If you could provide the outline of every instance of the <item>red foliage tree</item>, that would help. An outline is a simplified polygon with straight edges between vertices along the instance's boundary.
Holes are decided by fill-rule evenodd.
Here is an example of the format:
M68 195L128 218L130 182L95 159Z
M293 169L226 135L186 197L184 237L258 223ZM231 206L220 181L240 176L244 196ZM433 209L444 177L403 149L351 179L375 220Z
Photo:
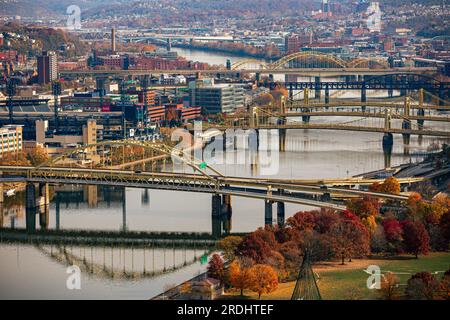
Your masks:
M209 277L219 280L223 282L225 274L224 264L223 260L219 254L214 254L211 258L208 264L207 269L207 273L208 277Z
M355 215L345 211L340 217L337 223L334 224L328 235L330 243L334 250L336 257L340 258L343 265L346 258L350 259L355 256L361 256L369 253L370 247L370 238L369 233L366 228Z
M353 200L348 201L347 206L348 210L350 211L362 219L362 218L366 218L372 216L376 216L379 214L380 204L378 200L378 199L366 196L365 197Z
M237 248L237 255L240 256L251 258L256 264L265 263L271 254L271 248L261 237L254 233L250 233L252 234L247 235L241 243Z
M427 231L422 223L418 221L405 220L401 223L403 231L403 243L405 251L412 254L414 254L417 259L419 254L427 254L430 249L430 244L429 246L430 239Z
M450 211L446 212L448 213L443 214L441 218L440 219L439 226L442 236L447 248L450 246Z
M400 223L397 219L393 218L387 218L382 221L382 225L385 231L386 239L389 241L394 241L401 240L402 232L402 227Z

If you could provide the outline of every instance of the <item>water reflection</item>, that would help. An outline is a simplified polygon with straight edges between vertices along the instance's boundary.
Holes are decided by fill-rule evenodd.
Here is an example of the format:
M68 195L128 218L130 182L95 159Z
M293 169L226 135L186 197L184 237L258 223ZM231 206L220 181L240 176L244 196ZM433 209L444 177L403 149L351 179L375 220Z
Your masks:
M82 271L96 277L114 279L134 279L151 278L180 270L197 262L203 256L207 255L211 251L207 248L189 249L185 248L162 248L129 245L101 246L91 246L34 244L34 247L43 254L56 262L65 266L78 265Z

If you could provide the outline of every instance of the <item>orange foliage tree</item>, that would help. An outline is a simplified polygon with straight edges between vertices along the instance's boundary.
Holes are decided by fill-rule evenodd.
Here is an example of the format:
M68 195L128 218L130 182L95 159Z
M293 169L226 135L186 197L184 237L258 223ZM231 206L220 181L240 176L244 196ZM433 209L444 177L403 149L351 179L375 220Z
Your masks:
M29 166L30 164L29 160L27 158L26 154L23 152L8 152L3 154L1 159L0 160L0 165L9 165L14 166L12 165L25 166Z
M47 152L46 149L40 146L37 146L37 147L27 154L27 158L33 166L37 166L49 160L49 157Z
M376 222L375 220L379 213L380 208L380 204L378 200L374 198L368 197L367 196L362 198L351 200L347 202L347 209L354 214L360 218L362 223L366 226L368 230L372 233L376 230Z
M240 261L234 260L230 265L228 269L228 277L230 285L235 288L240 290L240 295L242 296L244 290L250 287L251 283L251 269L245 266Z
M261 264L257 264L250 269L250 289L254 292L258 293L259 300L263 294L267 294L272 292L278 288L278 279L277 272L271 267L267 265Z
M369 190L373 192L387 193L392 194L400 194L400 184L398 180L394 177L389 177L382 183L375 183L370 186Z

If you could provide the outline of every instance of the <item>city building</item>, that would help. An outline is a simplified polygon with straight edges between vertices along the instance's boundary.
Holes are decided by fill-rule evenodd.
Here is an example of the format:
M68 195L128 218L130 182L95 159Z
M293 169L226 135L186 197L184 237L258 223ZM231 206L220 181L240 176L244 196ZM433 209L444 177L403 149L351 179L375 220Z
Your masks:
M235 111L235 110L244 106L244 88L240 85L218 84L210 86L190 88L189 92L190 96L190 106L201 106L203 115L204 114L231 113Z
M95 144L98 140L98 131L103 131L103 126L97 124L96 120L88 119L82 128L81 135L73 133L65 133L55 134L49 130L49 124L48 120L36 120L36 143L45 146L49 155L60 154L81 145L90 145Z
M44 51L42 55L37 57L38 73L38 84L47 84L57 79L58 77L58 65L56 53L51 51Z
M99 92L76 92L73 96L61 97L61 105L63 109L77 109L79 108L85 111L98 111L104 106L110 105L113 98L109 95L102 97L101 98Z
M287 36L285 39L285 53L288 54L294 53L300 51L301 46L299 37L297 36Z
M22 125L5 125L0 128L0 145L1 143L0 152L0 157L2 157L6 154L17 153L23 151L23 146Z

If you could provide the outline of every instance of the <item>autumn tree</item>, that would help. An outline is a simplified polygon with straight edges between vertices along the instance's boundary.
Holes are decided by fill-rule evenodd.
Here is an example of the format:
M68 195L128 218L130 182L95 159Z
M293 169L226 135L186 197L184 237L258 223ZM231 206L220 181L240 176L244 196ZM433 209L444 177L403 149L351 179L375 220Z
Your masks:
M271 247L259 236L261 235L254 232L245 237L242 242L238 246L236 252L238 256L251 258L255 263L265 263L270 256L272 251Z
M387 248L389 252L393 252L398 253L402 250L402 244L403 236L402 238L403 231L402 227L400 223L396 218L392 216L393 217L388 217L384 219L381 223L383 227L385 236L387 243Z
M355 215L346 212L341 215L341 217L337 223L335 223L328 236L330 243L334 250L335 256L341 259L342 265L344 265L346 258L350 259L355 256L361 256L369 253L370 249L369 238L369 233L365 227Z
M272 267L262 264L257 264L250 269L250 289L254 292L258 293L258 299L260 299L262 294L267 294L272 292L277 289L278 285L278 277L276 271Z
M273 105L274 101L274 97L269 93L265 93L260 95L254 99L254 103L261 106L272 105Z
M400 190L401 191L399 180L394 177L388 177L382 184L382 185L381 189L383 193L395 194L396 195L400 194Z
M251 284L251 272L249 266L246 266L241 259L235 259L230 265L228 269L228 279L231 286L235 288L240 290L240 295L243 296L243 291L249 288Z
M427 202L422 200L421 194L416 193L411 193L407 201L407 213L410 220L416 221L420 221L424 223L428 223L432 224L436 223L436 219L434 218L433 209L432 203Z
M394 274L390 272L388 272L382 276L380 293L381 297L385 300L394 300L398 299L400 294L399 289L399 285L400 281L398 277Z
M372 184L369 188L369 191L374 192L384 193L393 194L400 194L401 189L399 181L394 177L389 177L385 179L383 183L376 183Z
M36 148L35 148L27 154L27 158L33 166L37 166L42 164L49 160L49 157L47 152L46 149L40 146L36 146Z
M412 254L414 254L417 259L419 254L427 254L430 250L429 246L429 242L430 238L423 224L419 221L412 221L406 220L401 223L403 231L403 243L405 251Z
M219 254L213 254L213 255L210 260L207 267L207 273L208 277L209 277L219 280L223 283L225 273L224 264L223 260Z
M439 289L439 293L442 299L446 300L450 300L450 269L445 272L443 277L440 283Z
M30 164L24 152L5 152L0 159L0 165L7 165L15 166L13 165L22 166L29 166Z
M384 229L382 225L377 225L376 228L371 235L371 240L370 238L371 244L371 251L377 253L385 253L388 246L388 243L385 234Z
M439 286L439 282L431 273L427 272L419 272L414 275L408 280L406 289L405 293L410 299L417 300L431 300L435 299L436 295L438 294Z
M226 260L231 261L235 258L235 253L237 249L237 248L242 241L242 237L236 236L227 236L219 241L218 244L218 248L223 251L223 255Z
M375 220L379 213L380 208L380 204L378 199L366 196L365 197L348 201L347 204L347 209L354 214L360 218L362 223L366 226L368 230L372 233L375 231L376 227L376 220Z
M450 209L448 212L443 215L442 216L439 223L439 227L444 245L443 245L445 249L449 248L450 246Z

